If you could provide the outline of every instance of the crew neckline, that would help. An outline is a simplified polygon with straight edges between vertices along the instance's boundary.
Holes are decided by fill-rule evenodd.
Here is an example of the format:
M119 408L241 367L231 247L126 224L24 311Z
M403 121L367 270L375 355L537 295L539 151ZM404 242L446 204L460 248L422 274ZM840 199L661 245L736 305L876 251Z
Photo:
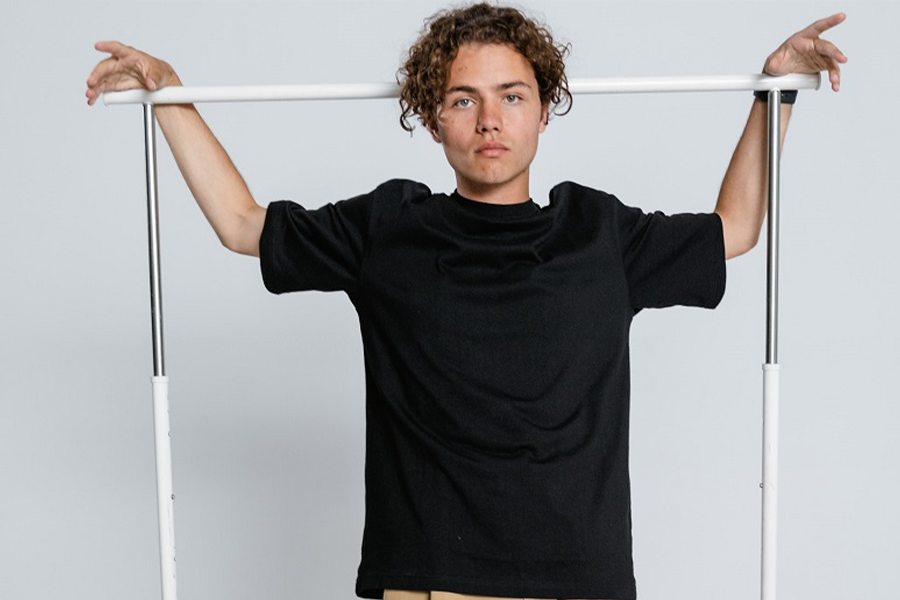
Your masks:
M455 189L449 196L458 206L471 213L488 217L515 218L538 214L542 208L530 198L526 201L510 204L500 204L490 203L473 200L463 196Z

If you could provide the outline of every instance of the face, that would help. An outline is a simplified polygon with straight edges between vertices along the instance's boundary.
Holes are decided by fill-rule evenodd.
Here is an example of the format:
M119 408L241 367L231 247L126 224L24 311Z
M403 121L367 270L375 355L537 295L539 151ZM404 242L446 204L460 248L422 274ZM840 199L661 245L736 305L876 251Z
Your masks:
M437 111L437 130L430 130L435 141L442 144L448 161L455 171L459 193L474 200L498 203L522 202L529 198L529 168L537 150L539 134L545 131L548 107L541 104L533 68L526 58L511 46L496 44L465 44L459 48L458 54L450 66L443 100ZM501 149L485 149L486 143L503 145Z

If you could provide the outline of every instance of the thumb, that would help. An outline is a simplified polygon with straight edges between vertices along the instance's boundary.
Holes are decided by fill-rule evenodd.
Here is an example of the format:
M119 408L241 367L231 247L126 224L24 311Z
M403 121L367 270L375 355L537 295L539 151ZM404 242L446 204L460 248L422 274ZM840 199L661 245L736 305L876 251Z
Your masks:
M161 74L158 69L154 68L152 65L148 65L143 69L143 73L145 80L145 84L148 90L153 91L157 91L159 88L159 84L161 80ZM164 81L162 85L165 85Z

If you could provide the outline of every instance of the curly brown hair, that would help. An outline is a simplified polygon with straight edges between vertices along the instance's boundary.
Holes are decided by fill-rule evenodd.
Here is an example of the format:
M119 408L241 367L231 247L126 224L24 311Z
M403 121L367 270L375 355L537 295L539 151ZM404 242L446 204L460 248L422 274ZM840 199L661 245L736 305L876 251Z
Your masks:
M425 26L417 41L409 49L405 63L397 72L397 82L400 86L401 127L412 134L413 128L406 117L416 113L421 124L433 130L437 129L437 109L442 100L450 65L457 55L460 46L466 43L496 43L511 45L532 64L542 105L553 104L553 111L565 101L568 107L560 116L568 113L573 102L565 72L564 57L571 49L570 44L556 45L548 29L515 8L495 6L482 2L474 5L441 10L425 20Z

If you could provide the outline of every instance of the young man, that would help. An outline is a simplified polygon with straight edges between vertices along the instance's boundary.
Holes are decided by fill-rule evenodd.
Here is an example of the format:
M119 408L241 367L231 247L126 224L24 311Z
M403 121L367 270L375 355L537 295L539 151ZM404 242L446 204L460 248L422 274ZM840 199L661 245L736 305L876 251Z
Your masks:
M358 311L364 348L367 392L366 519L356 590L358 597L415 600L463 597L634 599L636 594L633 572L628 447L629 375L628 334L632 317L644 308L683 305L715 308L725 291L725 261L754 247L766 209L765 105L757 99L722 186L714 214L647 214L603 192L567 181L552 188L546 209L529 198L529 168L553 106L569 98L563 66L564 48L555 45L548 31L513 9L480 4L435 14L402 68L401 118L415 113L442 147L458 181L453 194L434 193L422 183L394 178L366 194L310 210L286 200L259 207L225 153L192 106L157 106L158 121L192 192L226 248L260 257L264 284L273 293L315 289L345 291ZM113 53L88 79L90 104L105 90L181 85L170 65L112 41L96 47ZM844 19L837 14L794 35L767 60L766 71L773 75L829 69L835 91L842 53L817 35ZM782 118L785 127L792 107L784 106Z

